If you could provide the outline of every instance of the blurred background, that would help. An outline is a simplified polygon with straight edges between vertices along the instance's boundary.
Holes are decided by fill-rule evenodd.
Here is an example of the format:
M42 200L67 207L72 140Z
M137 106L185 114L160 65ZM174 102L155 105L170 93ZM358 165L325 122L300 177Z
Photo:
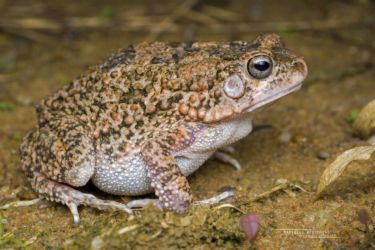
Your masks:
M279 193L267 199L240 207L246 213L256 213L262 220L257 240L251 244L238 226L240 212L232 209L212 210L205 208L196 208L184 217L149 209L132 219L117 211L103 213L91 208L81 209L81 225L72 228L71 215L66 207L53 204L14 209L0 210L0 248L63 249L145 249L158 246L163 249L185 248L190 249L237 249L241 247L245 249L354 249L375 247L375 232L370 230L375 218L375 192L373 160L358 165L341 180L341 187L328 198L313 202L313 195L321 173L337 155L348 149L366 143L353 135L352 124L361 108L375 97L375 0L278 0L234 0L128 1L66 0L62 1L26 0L0 0L0 205L13 201L33 199L37 197L28 184L19 164L18 149L24 135L36 125L34 107L42 98L65 85L92 65L98 64L120 48L143 41L209 41L252 40L261 33L274 32L280 35L288 48L305 57L309 68L309 74L301 91L281 100L266 111L259 113L255 120L256 132L235 145L235 157L242 163L243 171L237 172L216 161L210 161L189 179L195 198L207 198L227 187L236 187L238 199L246 200L273 188L281 180L299 181L308 192L294 189ZM309 228L333 232L337 238L307 239L288 237L277 231L281 228ZM117 199L99 192L91 187L91 191L104 198ZM130 200L122 197L123 203Z
M70 0L60 1L16 1L0 0L1 17L0 22L0 72L3 79L18 70L22 71L19 81L24 82L35 76L48 78L50 83L62 85L78 74L89 65L98 63L111 53L132 43L143 41L163 40L167 41L252 40L260 33L275 32L282 36L290 48L305 56L309 62L310 74L308 82L328 77L334 77L364 70L374 61L371 56L375 48L374 0L319 1L315 0L270 1L264 0L243 1L215 0L155 1L74 1ZM62 65L66 65L64 72L60 71ZM56 68L61 73L55 72Z

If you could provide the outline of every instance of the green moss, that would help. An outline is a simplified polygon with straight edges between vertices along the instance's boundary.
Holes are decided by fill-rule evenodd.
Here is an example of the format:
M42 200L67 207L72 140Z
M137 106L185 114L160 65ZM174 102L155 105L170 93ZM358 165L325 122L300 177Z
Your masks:
M67 79L60 79L58 82L59 86L63 86L67 85L70 81Z
M101 22L106 23L104 22L108 22L108 21L112 15L112 7L108 5L105 6L100 9L100 11L98 17L99 18Z
M8 232L6 233L3 226L3 219L0 215L0 249L10 248L25 249L30 249L27 247L27 243L24 242L15 237L13 233L12 232Z
M9 102L7 102L3 101L5 102L0 102L0 111L3 111L8 112L13 110L15 106L15 105Z
M352 109L347 118L347 121L352 124L357 118L359 114L360 110L358 109Z

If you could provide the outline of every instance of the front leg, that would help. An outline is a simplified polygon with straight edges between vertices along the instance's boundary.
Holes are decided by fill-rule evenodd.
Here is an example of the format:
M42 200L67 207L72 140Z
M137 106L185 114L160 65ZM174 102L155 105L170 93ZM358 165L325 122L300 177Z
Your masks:
M141 153L148 171L148 175L151 180L151 186L155 189L155 193L159 198L161 206L165 209L173 211L180 214L186 212L192 202L192 198L189 185L186 177L181 172L174 158L171 154L170 147L165 143L157 141L149 141L143 148Z
M234 167L238 171L240 171L242 168L240 163L234 158L229 154L236 152L233 146L226 146L222 148L221 148L215 152L212 156L212 158L216 159L224 163L227 163Z

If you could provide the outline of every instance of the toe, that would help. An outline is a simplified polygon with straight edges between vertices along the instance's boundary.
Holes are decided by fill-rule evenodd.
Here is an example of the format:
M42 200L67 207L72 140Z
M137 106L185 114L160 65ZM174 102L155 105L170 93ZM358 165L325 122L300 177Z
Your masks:
M79 224L80 220L79 213L77 207L78 206L74 203L68 203L67 205L69 208L73 216L74 224Z

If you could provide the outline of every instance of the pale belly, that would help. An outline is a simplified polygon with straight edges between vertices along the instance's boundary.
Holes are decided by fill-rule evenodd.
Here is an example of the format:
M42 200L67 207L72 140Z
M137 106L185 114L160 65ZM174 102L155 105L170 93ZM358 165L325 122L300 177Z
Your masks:
M125 195L129 196L146 194L154 192L151 186L151 182L147 175L147 168L140 154L137 153L125 158L114 161L105 156L99 156L95 173L92 179L95 186L105 192L117 195ZM242 120L218 124L214 126L206 127L195 135L197 139L186 149L176 152L172 152L181 171L183 175L188 176L197 170L219 148L232 144L250 133L252 129L251 118L245 116Z

